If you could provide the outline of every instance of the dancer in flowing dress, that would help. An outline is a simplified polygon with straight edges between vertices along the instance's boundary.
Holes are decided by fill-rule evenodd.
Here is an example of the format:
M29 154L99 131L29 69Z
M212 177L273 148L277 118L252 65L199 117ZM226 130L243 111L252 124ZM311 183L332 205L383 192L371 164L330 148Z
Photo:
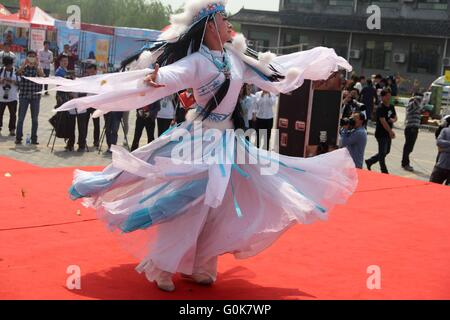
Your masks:
M158 42L127 63L132 71L89 77L72 81L54 78L33 78L35 82L59 85L58 91L83 92L95 94L72 100L60 107L58 111L97 108L96 116L113 111L126 111L138 109L187 88L192 88L198 107L188 113L185 122L171 129L151 143L131 153L116 145L111 148L113 155L112 164L100 172L86 172L77 170L70 192L72 199L85 198L85 205L97 210L98 215L113 231L117 231L128 247L140 260L137 270L165 291L174 291L173 274L181 273L184 278L209 286L216 281L218 257L230 253L240 260L255 256L270 246L286 231L295 224L310 224L320 220L326 220L331 209L338 204L345 204L357 186L357 175L353 160L346 149L307 159L289 157L257 148L248 141L240 129L244 124L239 103L239 93L244 83L252 84L272 93L288 93L302 86L305 79L314 81L325 80L341 69L351 71L351 66L332 49L320 47L311 50L278 57L270 52L258 53L248 48L242 35L234 33L225 13L225 0L188 0L183 13L172 16L170 29L162 34Z

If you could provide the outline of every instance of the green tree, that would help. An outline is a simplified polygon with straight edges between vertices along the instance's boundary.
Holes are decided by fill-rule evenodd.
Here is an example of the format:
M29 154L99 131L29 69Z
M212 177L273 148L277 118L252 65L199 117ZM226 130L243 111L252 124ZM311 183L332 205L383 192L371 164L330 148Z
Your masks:
M56 0L33 0L33 5L38 6L50 14L54 14L62 18L67 17L67 8L71 5L76 5L80 7L81 11L81 22L90 23L105 25L128 27L155 29L161 29L169 24L169 17L172 12L171 6L165 6L158 0ZM1 2L5 5L18 7L18 0L10 0Z

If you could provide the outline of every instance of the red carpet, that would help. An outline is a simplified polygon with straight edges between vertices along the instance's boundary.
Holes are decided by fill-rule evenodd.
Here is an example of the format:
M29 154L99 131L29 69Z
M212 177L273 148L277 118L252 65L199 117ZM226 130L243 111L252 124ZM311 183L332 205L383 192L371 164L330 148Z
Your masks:
M358 191L346 206L336 208L331 214L330 221L309 226L298 226L289 231L271 248L258 257L239 262L231 256L225 256L220 259L218 282L212 288L203 288L176 278L177 291L172 294L162 293L133 270L137 262L124 252L116 240L99 221L95 221L95 213L68 199L67 190L70 185L73 169L44 169L0 157L0 299L277 299L450 299L450 211L447 203L450 198L450 188L423 182L361 171ZM81 290L66 289L67 269L71 264L81 267ZM372 265L381 267L381 290L367 289L367 268Z

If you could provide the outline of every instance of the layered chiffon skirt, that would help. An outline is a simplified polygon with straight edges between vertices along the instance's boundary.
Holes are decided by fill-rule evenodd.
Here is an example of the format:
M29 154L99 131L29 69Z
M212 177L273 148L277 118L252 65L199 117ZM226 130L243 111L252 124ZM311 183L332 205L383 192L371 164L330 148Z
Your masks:
M269 247L286 231L295 224L309 224L319 221L325 221L335 205L344 204L355 191L358 181L355 165L346 148L313 158L293 158L258 149L246 139L242 132L234 131L230 121L219 124L206 121L201 124L203 132L198 134L198 122L194 122L195 112L191 112L186 122L170 130L150 144L130 153L119 147L113 146L113 162L102 172L76 171L70 194L73 199L85 198L84 204L96 210L100 219L106 223L110 230L116 232L124 246L141 261L137 268L137 272L144 272L150 281L155 280L160 272L181 273L189 275L203 273L215 279L217 275L217 257L229 253L240 259L252 257Z

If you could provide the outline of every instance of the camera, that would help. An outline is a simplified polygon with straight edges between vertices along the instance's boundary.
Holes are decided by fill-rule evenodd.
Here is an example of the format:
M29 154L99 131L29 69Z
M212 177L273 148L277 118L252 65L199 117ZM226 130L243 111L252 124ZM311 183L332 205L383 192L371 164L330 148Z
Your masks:
M11 89L11 85L9 84L7 84L3 86L4 94L3 99L7 100L8 98L9 100L9 93Z
M351 118L342 118L340 122L340 126L343 127L348 126L350 128L354 128L356 124L355 119Z
M151 114L149 110L144 108L138 110L138 116L144 119L146 119L150 118Z

